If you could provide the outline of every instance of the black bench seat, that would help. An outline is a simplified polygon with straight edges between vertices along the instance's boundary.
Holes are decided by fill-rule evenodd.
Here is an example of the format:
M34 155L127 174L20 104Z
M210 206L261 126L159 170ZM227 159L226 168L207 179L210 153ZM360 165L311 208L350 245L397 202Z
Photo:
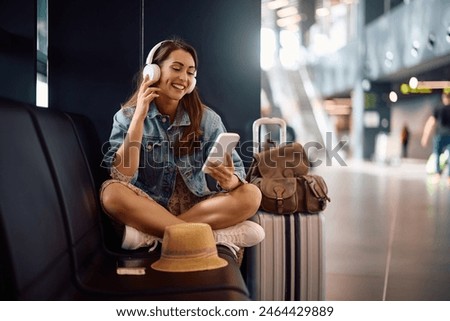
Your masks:
M98 198L98 187L104 177L100 168L101 148L92 126L85 117L0 99L0 112L2 121L0 147L0 249L2 257L0 265L0 296L2 300L249 300L249 294L238 265L227 248L219 248L219 255L230 263L227 267L209 271L182 273L168 273L156 271L150 268L150 264L159 258L160 250L150 253L139 251L133 252L121 250L108 232ZM129 257L143 260L146 270L146 275L117 275L116 270L117 262Z

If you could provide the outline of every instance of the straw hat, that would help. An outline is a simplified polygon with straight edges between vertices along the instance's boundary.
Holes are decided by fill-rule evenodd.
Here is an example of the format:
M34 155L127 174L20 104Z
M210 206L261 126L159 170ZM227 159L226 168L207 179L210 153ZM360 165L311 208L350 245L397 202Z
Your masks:
M152 264L151 267L156 270L168 272L184 272L210 270L226 266L228 262L218 256L215 240L211 228L208 224L200 223L182 223L166 227L162 244L162 251L160 259Z

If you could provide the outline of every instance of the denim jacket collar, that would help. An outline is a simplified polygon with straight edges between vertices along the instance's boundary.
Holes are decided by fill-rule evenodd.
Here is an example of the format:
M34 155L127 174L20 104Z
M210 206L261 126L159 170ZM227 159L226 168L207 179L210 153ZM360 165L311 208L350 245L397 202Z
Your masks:
M181 102L177 108L177 110L174 121L171 126L189 126L191 123L190 118L184 107L182 103ZM153 119L158 116L162 117L163 116L159 110L158 109L154 101L152 101L150 106L148 114L149 119Z

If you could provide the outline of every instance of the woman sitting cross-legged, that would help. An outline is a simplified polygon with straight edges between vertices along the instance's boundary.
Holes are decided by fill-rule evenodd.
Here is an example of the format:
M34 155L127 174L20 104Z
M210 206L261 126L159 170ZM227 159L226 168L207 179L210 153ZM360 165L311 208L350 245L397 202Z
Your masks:
M254 215L259 207L261 196L259 189L245 181L245 168L235 149L224 164L208 164L209 174L205 174L201 169L208 153L217 136L226 130L219 116L211 109L202 104L196 88L197 56L193 48L180 40L166 40L156 45L150 52L136 91L115 115L110 138L110 148L104 158L104 164L109 168L112 178L104 182L101 189L101 203L106 213L116 222L125 227L122 244L123 249L135 249L159 244L167 226L186 222L207 223L212 227L217 244L227 245L235 252L239 248L252 246L264 240L264 231L261 226L247 219Z

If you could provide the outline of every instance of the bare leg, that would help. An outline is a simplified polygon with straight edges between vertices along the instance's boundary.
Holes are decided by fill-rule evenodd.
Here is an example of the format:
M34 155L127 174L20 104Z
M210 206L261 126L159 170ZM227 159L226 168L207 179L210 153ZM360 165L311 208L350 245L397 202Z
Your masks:
M229 193L222 193L198 203L184 213L178 216L179 219L188 222L208 223L213 230L225 228L242 222L255 214L259 207L261 199L261 194L259 189L253 184L244 184Z
M127 225L135 228L145 233L159 237L163 236L166 226L187 222L206 223L210 225L212 229L222 229L242 222L255 214L259 206L261 198L261 194L258 188L252 184L245 184L228 193L222 193L198 203L184 213L178 216L173 215L166 209L154 201L138 195L127 187L119 183L113 183L105 187L102 194L102 199L103 205L108 213L119 221Z
M133 191L127 187L119 183L112 183L105 187L102 194L102 199L103 205L108 213L119 221L127 225L135 228L143 232L159 237L163 237L164 231L166 226L183 223L184 221L169 212L155 201L138 195Z

